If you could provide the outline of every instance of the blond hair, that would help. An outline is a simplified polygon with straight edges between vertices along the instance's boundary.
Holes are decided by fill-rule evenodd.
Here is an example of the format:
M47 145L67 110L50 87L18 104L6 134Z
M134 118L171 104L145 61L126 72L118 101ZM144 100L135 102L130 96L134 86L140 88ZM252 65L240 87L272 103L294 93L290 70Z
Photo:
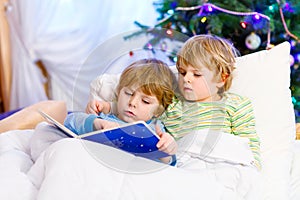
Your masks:
M166 108L171 104L174 96L174 92L176 88L176 77L170 69L167 64L159 60L150 58L151 59L142 59L135 62L131 64L122 72L117 88L117 95L123 87L133 87L131 86L137 87L144 93L148 95L154 95L158 99L160 106L157 112L158 115L161 115Z
M235 68L235 59L239 54L238 50L226 39L211 35L195 35L187 40L177 55L177 67L185 67L189 65L196 69L200 69L204 66L214 73L215 79L217 81L224 81L224 85L223 88L219 88L219 95L226 91L231 87L232 81L232 72Z

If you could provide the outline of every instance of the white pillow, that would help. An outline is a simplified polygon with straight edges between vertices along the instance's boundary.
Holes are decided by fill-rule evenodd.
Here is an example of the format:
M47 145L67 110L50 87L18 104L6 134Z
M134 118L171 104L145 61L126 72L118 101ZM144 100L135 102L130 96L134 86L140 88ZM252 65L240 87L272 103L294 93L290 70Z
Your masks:
M289 199L290 172L292 159L292 147L295 140L295 119L290 89L290 45L287 41L276 46L270 50L265 50L247 55L241 57L237 59L237 69L235 70L233 82L230 91L249 97L252 100L256 119L257 131L261 140L262 172L264 183L264 199Z
M119 80L120 74L102 74L97 77L91 82L90 87L89 99L101 100L105 101L110 102L114 101L116 98L116 93L115 93L117 85Z
M289 88L290 84L290 67L289 63L290 55L290 45L287 41L269 50L265 50L247 55L237 58L237 63L232 86L230 91L249 97L252 100L256 119L257 131L261 140L262 172L264 184L264 199L269 200L281 199L279 200L289 199L290 170L292 159L292 147L295 137L295 122L293 106L291 98L291 93ZM115 96L115 88L120 75L102 75L94 80L91 85L91 98L100 99L107 101L112 101Z

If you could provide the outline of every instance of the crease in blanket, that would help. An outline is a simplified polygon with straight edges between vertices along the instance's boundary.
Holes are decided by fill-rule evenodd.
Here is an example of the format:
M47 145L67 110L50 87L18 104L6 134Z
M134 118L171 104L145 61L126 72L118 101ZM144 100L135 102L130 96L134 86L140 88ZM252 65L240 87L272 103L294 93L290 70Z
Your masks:
M49 147L43 155L43 158L39 157L36 163L39 163L38 168L43 170L44 178L40 185L38 196L44 200L51 199L70 199L74 200L89 197L89 199L122 199L126 200L137 199L145 200L158 199L181 199L188 198L192 200L202 198L206 199L219 200L221 199L228 200L238 199L233 191L229 190L216 180L211 170L193 172L191 171L169 166L153 173L136 174L130 173L126 173L114 170L100 163L89 154L79 140L66 138L59 141ZM35 173L35 171L31 171L30 175ZM126 159L126 152L123 159ZM148 160L149 163L154 161ZM148 188L155 188L155 190ZM103 145L104 148L108 148Z
M254 158L248 144L248 139L225 133L209 130L198 130L187 135L178 141L179 149L177 167L190 170L209 169L214 171L216 179L229 189L239 194L239 196L249 199L259 199L262 197L261 175L259 171L252 165ZM211 137L218 137L212 140Z
M0 134L0 183L1 187L0 192L0 199L7 200L34 200L38 191L37 189L28 178L27 172L33 164L29 152L29 146L28 144L33 132L32 130L13 130Z
M180 159L181 155L187 154L192 157L196 157L209 163L226 163L234 165L238 165L253 166L254 157L249 146L249 139L236 136L231 134L225 133L219 131L215 131L210 129L204 129L191 132L179 140L177 141L179 147L178 152L178 156Z
M60 132L60 130L46 122L42 122L38 124L35 129L32 137L29 144L30 144L30 151L33 161L36 161L39 156L51 145L55 142L61 139L66 137L65 135Z

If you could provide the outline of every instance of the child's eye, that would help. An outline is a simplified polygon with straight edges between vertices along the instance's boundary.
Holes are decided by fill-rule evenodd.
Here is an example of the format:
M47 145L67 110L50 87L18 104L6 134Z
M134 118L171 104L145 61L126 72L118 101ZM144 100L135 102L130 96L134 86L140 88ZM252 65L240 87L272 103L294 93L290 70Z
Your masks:
M199 77L203 75L200 74L194 74L194 76Z
M134 94L130 91L124 91L125 94L131 96Z
M148 104L150 104L150 101L143 99L143 101L142 99L143 103Z
M178 70L179 73L184 76L186 75L186 71L182 70Z

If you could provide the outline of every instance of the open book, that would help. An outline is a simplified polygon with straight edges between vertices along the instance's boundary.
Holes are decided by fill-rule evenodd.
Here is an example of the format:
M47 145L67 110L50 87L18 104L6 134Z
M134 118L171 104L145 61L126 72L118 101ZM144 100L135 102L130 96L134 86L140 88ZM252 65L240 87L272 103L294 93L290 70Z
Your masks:
M91 141L107 145L126 151L135 155L151 159L156 159L164 157L169 156L168 154L157 149L156 145L159 140L159 136L143 121L139 121L132 123L125 124L115 128L99 130L79 135L76 134L62 124L44 112L39 109L39 113L51 124L55 126L60 129L63 134L68 137L82 139Z

